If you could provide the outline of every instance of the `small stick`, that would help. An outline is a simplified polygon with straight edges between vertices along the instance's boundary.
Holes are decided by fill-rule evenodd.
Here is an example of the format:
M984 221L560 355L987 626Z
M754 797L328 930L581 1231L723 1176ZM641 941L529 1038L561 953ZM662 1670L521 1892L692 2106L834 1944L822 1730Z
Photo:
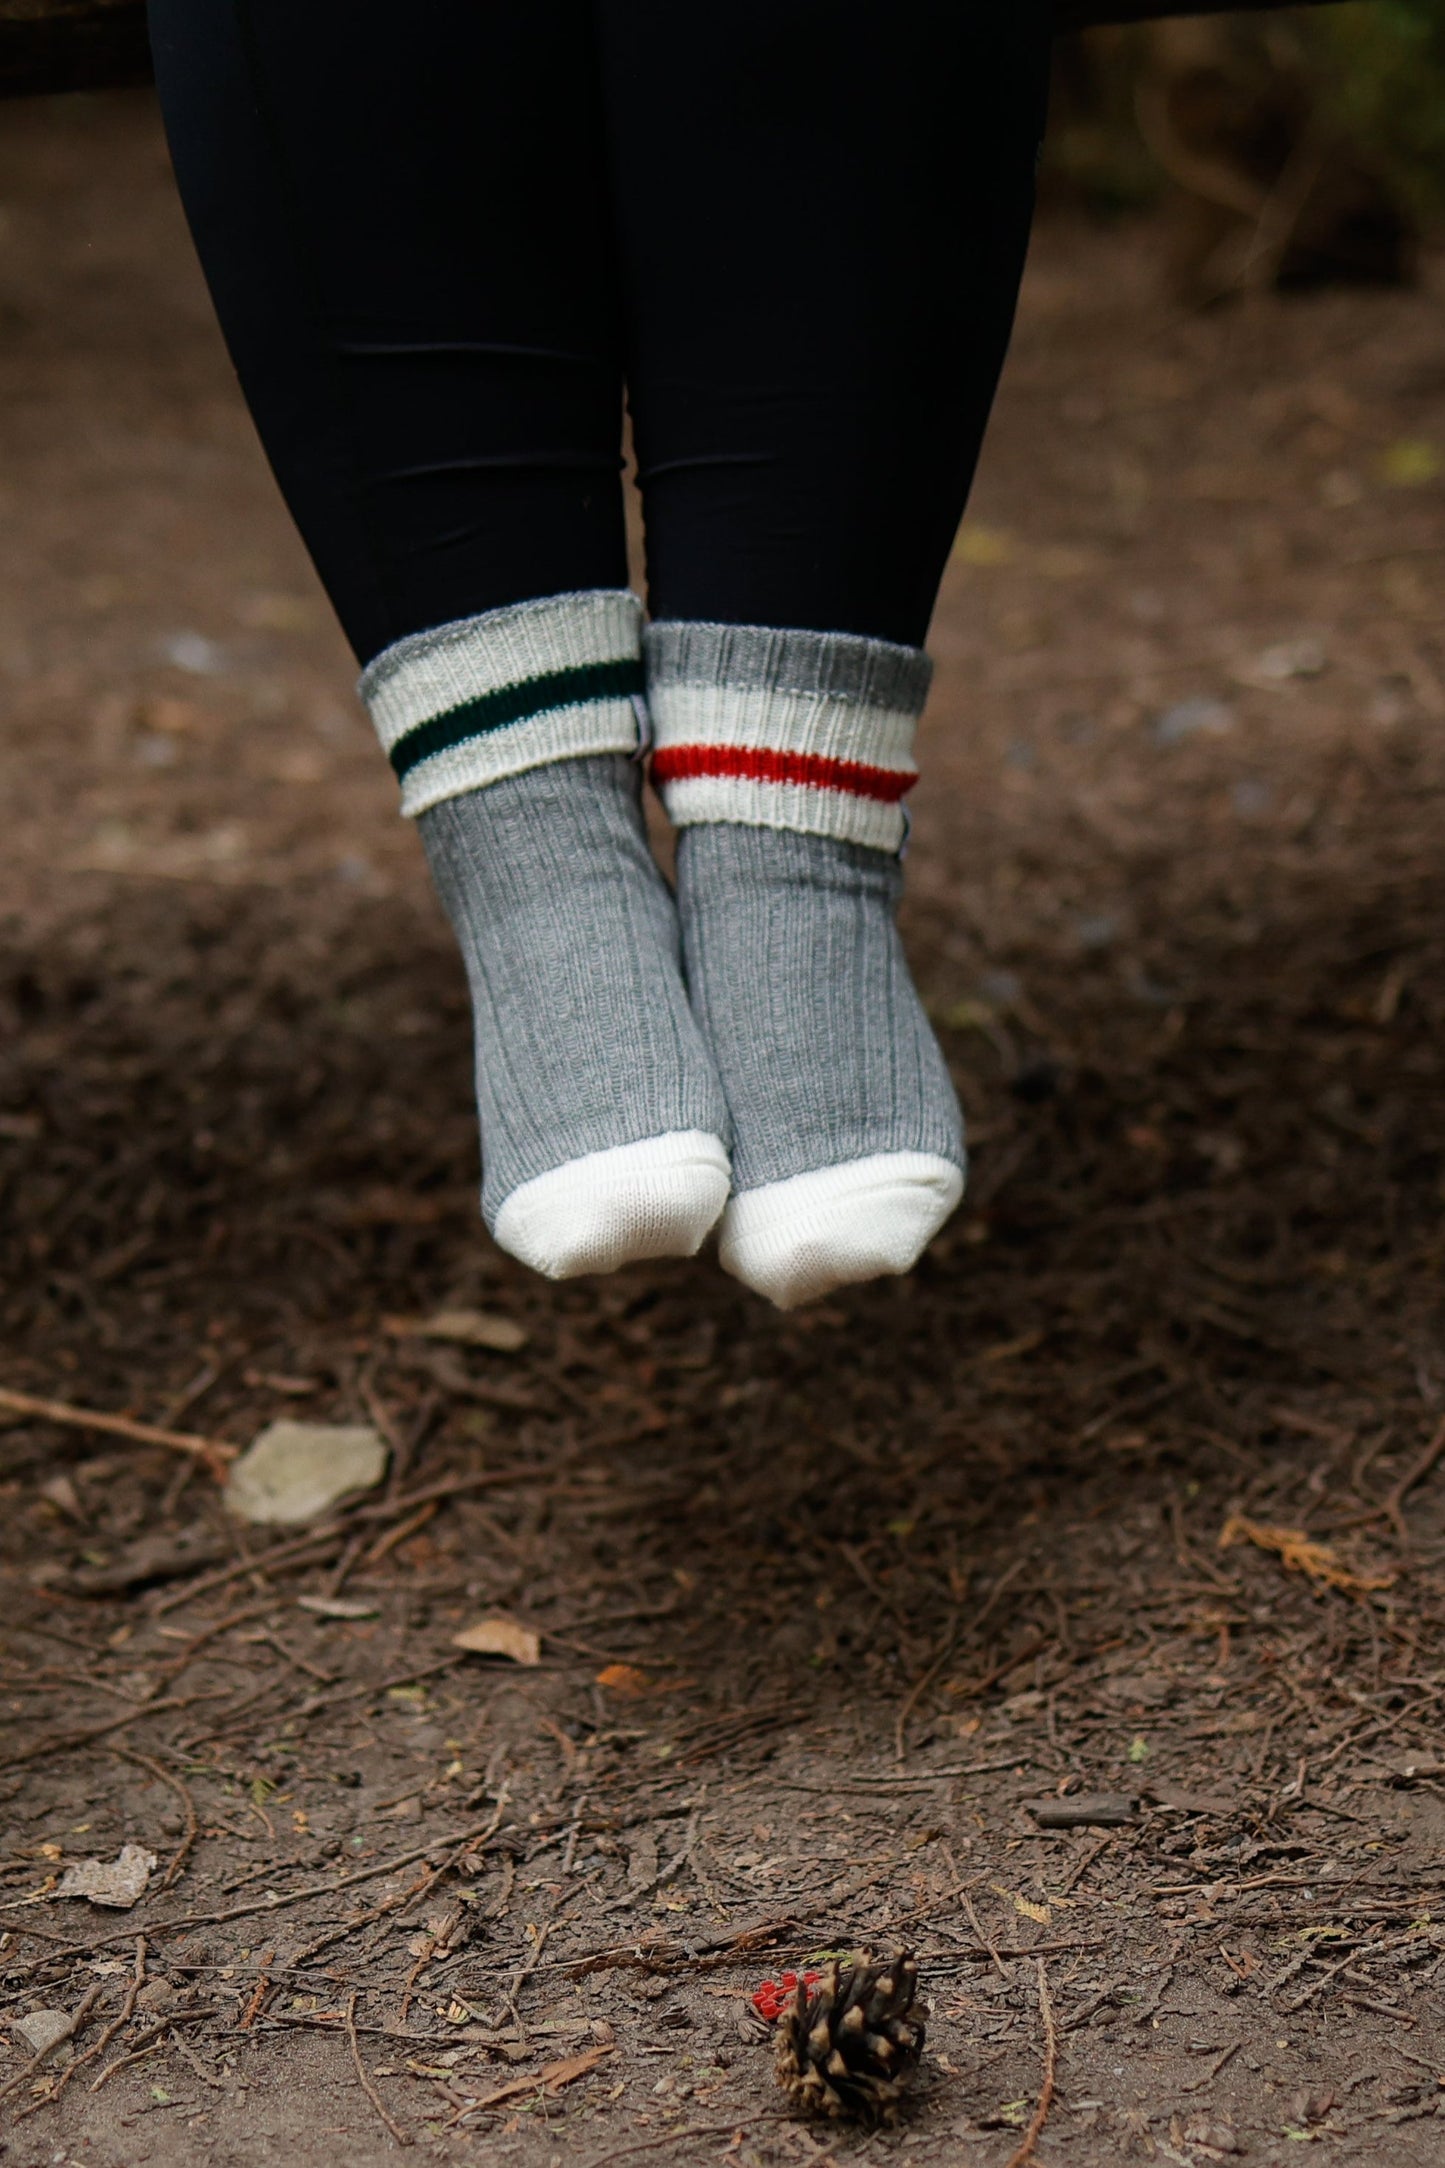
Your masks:
M729 2122L710 2125L696 2125L630 2144L595 2157L585 2168L610 2168L610 2164L639 2154L654 2151L666 2145L683 2143L704 2137L733 2134L735 2144L755 2122L773 2123L782 2119L778 2116L767 2115L746 2120L737 2118ZM730 2154L734 2151L731 2147L725 2150Z
M1040 1958L1038 1962L1038 1992L1045 2039L1043 2083L1038 2104L1022 2139L1003 2168L1022 2168L1033 2157L1037 2143L1046 2123L1054 2099L1057 2055L1057 2038L1044 1961Z
M238 2029L249 2030L260 2012L272 1985L270 1967L275 1955L274 1949L268 1949L262 1958L256 1986L245 2012L238 2021Z
M160 2048L168 2031L175 2025L208 2021L218 2013L213 2005L198 2009L171 2013L157 2020L138 2035L136 2047L103 2069L89 2088L91 2095L97 2092L117 2073L143 2059Z
M292 1563L313 1548L324 1549L340 1540L344 1532L338 1524L313 1530L307 1534L273 1546L269 1550L255 1554L227 1568L219 1568L178 1589L152 1606L152 1616L158 1618L206 1593L254 1573L262 1573L283 1563Z
M574 1818L568 1830L561 1870L564 1878L569 1877L572 1871L578 1837L582 1826L582 1819L588 1802L585 1793L578 1798Z
M902 1704L895 1723L895 1760L901 1768L907 1757L907 1727L917 1705L954 1653L961 1623L960 1616L956 1613L937 1655L918 1680Z
M406 1979L401 2006L396 2023L399 2030L405 2030L416 1984L421 1974L437 1953L438 1945L434 1939L429 1938L426 1946L416 1959Z
M189 1455L203 1462L218 1482L225 1482L225 1463L238 1455L240 1449L234 1444L139 1423L130 1419L0 1388L0 1408L66 1427L118 1436L135 1443L154 1445Z
M346 2011L346 2026L353 2059L359 2082L381 2121L399 2145L406 2146L413 2142L409 2134L400 2127L387 2110L364 2064L361 2053L355 2020L357 1993L354 1989L350 1995Z
M1445 1422L1441 1422L1427 1447L1390 1491L1382 1509L1391 1520L1401 1541L1407 1543L1408 1537L1402 1511L1404 1498L1433 1468L1445 1450Z
M153 1759L129 1747L117 1746L110 1749L113 1754L146 1769L180 1798L186 1820L184 1836L158 1887L156 1895L172 1888L199 1836L199 1821L191 1794L182 1781Z
M436 1840L355 1871L335 1881L309 1883L283 1895L273 1894L222 1910L185 1915L159 1924L151 1931L171 1934L224 1924L240 1918L272 1913L312 1897L327 1897L387 1873L396 1872L442 1850L474 1851L499 1828L500 1807L485 1825ZM103 1936L92 1944L76 1946L76 1954L87 1954L123 1939L123 1935Z
M980 1942L989 1955L1000 1978L1007 1979L999 1950L994 1941L988 1936L983 1928L971 1899L965 1890L960 1892L961 1901Z
M1243 2041L1237 2041L1226 2046L1217 2056L1204 2076L1189 2084L1180 2087L1181 2092L1196 2093L1207 2088L1220 2074L1229 2061L1238 2053L1243 2045Z
M199 1700L217 1698L209 1695L165 1696L137 1707L122 1716L78 1732L53 1735L0 1760L0 1770L12 1768L87 1744L136 1722L167 1711L192 1707Z
M37 2051L15 2076L0 2088L0 2102L23 2088L61 2043L58 2039ZM90 1988L70 2019L68 2032L62 2037L67 2040L74 2038L95 2002L103 1991L104 1981L98 1981Z
M71 2062L61 2075L59 2083L50 2097L51 2101L57 2100L71 2080L81 2069L101 2057L119 2032L129 2023L134 2013L137 1998L145 1979L147 1946L145 1935L139 1935L136 1941L135 1965L120 2012L102 2031L90 2048Z
M374 1567L388 1554L421 1530L440 1510L439 1500L425 1503L376 1540L356 1562L358 1569L368 1570Z
M285 1970L291 1974L297 1973L321 1951L375 1923L378 1919L429 1893L444 1869L425 1874L403 1891L358 1915L340 1927L332 1929L296 1951Z

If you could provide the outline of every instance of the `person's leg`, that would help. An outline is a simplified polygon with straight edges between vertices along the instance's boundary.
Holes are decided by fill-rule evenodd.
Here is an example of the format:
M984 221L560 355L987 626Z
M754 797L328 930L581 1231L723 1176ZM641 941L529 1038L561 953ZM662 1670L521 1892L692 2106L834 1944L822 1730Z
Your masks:
M637 765L641 609L628 592L620 490L621 354L589 0L536 0L528 8L418 0L404 10L366 0L151 0L152 43L178 180L231 352L277 478L365 670L363 690L460 939L475 998L484 1213L500 1243L556 1274L697 1248L726 1195L726 1107L682 986L675 909L645 844Z
M1048 65L1048 0L737 0L720 10L679 9L662 0L601 0L609 123L627 300L627 369L647 516L654 777L680 834L677 880L692 1003L718 1062L733 1117L735 1194L723 1223L723 1263L783 1304L911 1263L962 1192L961 1120L944 1063L911 985L893 924L913 731L929 679L921 641L972 475L1010 329L1029 226Z

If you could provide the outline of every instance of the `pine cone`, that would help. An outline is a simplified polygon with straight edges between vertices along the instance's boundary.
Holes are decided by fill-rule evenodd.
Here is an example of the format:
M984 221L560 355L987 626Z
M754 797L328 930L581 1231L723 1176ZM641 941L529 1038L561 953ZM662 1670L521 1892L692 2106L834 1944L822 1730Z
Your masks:
M911 1952L903 1951L886 1967L860 1961L841 1975L836 1960L811 1990L802 1981L778 2022L775 2069L779 2085L805 2110L835 2118L853 2117L872 2123L893 2121L906 2082L919 2061L925 2038L924 2011L916 2000L918 1966Z

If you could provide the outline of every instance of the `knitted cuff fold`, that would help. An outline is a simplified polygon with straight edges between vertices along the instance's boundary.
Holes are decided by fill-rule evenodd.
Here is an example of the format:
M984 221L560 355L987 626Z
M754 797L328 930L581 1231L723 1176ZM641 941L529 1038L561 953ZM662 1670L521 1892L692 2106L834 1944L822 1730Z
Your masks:
M856 635L665 620L645 633L648 703L653 733L652 777L674 826L726 822L822 835L892 853L901 848L906 826L901 801L916 779L911 746L931 678L931 663L923 651Z
M600 590L553 596L495 610L404 638L375 657L363 674L358 688L401 785L401 811L411 819L437 804L502 779L562 759L636 750L641 739L641 604L628 590Z

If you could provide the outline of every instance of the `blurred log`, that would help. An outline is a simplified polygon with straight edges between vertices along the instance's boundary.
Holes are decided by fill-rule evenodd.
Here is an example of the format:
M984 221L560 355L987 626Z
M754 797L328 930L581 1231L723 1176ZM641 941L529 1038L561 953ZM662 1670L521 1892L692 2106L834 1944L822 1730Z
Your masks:
M141 83L150 77L144 0L0 0L0 97L77 90ZM1198 0L1057 0L1057 24L1064 31L1202 11ZM1245 6L1258 8L1264 0L1245 0ZM1202 12L1221 11L1205 0ZM1305 4L1325 4L1325 0L1305 0ZM404 24L404 11L398 10L399 25Z
M0 97L59 92L132 84L147 81L151 73L144 0L0 0Z
M1234 0L1232 7L1224 0L1055 0L1055 23L1059 32L1065 32L1190 15L1277 10L1282 0ZM1312 5L1335 4L1335 0L1283 0L1284 5Z
M1418 232L1408 210L1363 146L1342 138L1323 117L1306 44L1285 16L1273 21L1200 17L1157 22L1141 39L1135 106L1140 135L1173 186L1171 280L1177 298L1199 306L1251 291L1339 283L1394 285L1411 283L1418 267Z

